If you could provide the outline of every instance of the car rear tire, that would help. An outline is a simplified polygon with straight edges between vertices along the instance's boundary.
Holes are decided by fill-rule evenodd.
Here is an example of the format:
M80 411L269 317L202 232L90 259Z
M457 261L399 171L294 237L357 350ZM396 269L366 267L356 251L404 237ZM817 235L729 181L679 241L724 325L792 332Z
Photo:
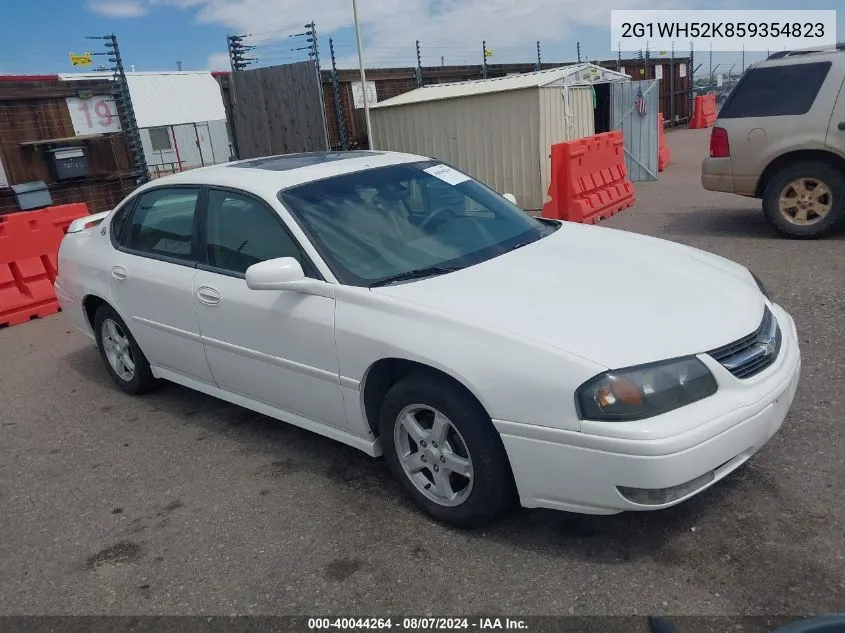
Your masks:
M488 415L474 398L461 387L442 377L422 372L410 375L393 386L385 396L380 413L380 437L386 460L393 474L422 509L439 521L464 528L478 527L489 523L504 513L516 498L516 490L504 446Z
M132 395L141 395L150 391L157 385L157 381L152 374L149 363L123 320L111 306L104 304L96 310L93 327L99 352L109 374L113 380L123 391Z
M780 234L794 238L819 238L827 235L845 222L845 173L823 162L807 160L784 166L768 180L763 193L763 210L768 223Z

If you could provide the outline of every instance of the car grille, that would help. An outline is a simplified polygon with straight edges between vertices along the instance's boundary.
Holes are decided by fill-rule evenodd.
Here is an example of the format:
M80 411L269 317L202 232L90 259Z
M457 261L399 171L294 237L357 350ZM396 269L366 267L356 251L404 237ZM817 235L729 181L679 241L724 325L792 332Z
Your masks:
M711 351L707 353L737 377L741 379L749 378L761 372L772 364L776 359L780 351L782 336L778 323L770 309L766 307L762 322L756 331L734 342Z

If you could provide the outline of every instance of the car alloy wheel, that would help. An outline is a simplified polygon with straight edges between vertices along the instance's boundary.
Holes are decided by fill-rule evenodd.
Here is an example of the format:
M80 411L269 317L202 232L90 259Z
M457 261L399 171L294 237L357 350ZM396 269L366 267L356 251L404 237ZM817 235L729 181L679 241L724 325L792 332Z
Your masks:
M135 374L135 364L129 339L119 324L107 317L102 323L101 330L101 335L104 353L111 367L120 379L127 382L131 382Z
M429 500L441 506L452 507L460 505L468 499L473 489L474 477L473 463L466 441L457 429L444 414L430 406L419 404L411 404L403 409L397 417L394 426L394 444L398 459L405 474L414 487Z
M828 214L833 206L832 193L829 187L816 178L799 178L790 182L782 191L779 198L779 211L787 222L798 225L811 225L822 221Z

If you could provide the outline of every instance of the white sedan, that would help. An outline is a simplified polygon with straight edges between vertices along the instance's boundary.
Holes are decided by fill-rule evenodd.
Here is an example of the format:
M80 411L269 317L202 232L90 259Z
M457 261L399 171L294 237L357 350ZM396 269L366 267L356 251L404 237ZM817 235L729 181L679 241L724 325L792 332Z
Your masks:
M605 228L531 218L511 201L462 173L428 158L396 153L352 152L277 156L188 171L143 185L112 211L76 220L61 244L55 290L66 316L95 341L109 374L123 391L140 395L166 379L343 442L374 456L384 455L392 471L422 508L438 519L461 526L481 525L501 514L517 497L521 505L595 514L666 508L699 493L744 463L778 431L793 400L801 368L795 323L745 267L714 255L666 241Z

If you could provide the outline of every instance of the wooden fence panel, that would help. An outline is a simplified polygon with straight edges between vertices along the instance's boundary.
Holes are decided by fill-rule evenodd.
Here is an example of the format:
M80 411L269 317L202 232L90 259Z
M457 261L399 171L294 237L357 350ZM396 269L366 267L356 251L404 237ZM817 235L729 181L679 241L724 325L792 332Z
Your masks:
M321 89L315 64L309 61L292 64L247 70L233 73L233 113L234 133L239 157L243 159L289 153L327 150L327 136L322 112Z

